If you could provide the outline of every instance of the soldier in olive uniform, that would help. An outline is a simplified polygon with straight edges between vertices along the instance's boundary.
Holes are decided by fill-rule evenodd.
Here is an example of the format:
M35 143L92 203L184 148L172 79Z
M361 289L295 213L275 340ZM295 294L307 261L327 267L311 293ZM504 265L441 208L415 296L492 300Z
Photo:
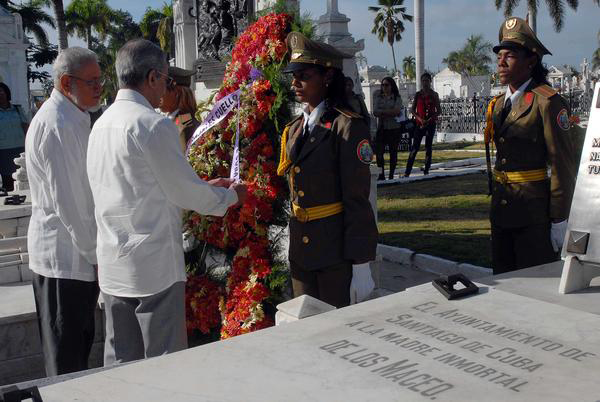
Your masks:
M160 109L164 113L177 125L180 133L180 141L183 151L185 152L187 144L196 129L200 124L195 117L197 106L193 92L190 87L194 71L184 69L176 67L169 66L168 70L169 80L167 86L167 90L161 100Z
M369 202L370 180L369 166L373 155L368 127L361 116L351 111L345 99L344 77L341 71L344 55L331 46L310 40L295 31L287 37L292 60L283 72L293 74L292 87L298 100L306 105L303 114L287 125L282 136L282 151L278 174L287 176L290 189L293 215L290 221L290 237L289 256L294 296L307 294L339 307L364 300L374 287L368 262L374 260L378 234L372 208Z
M492 49L497 55L497 71L501 83L508 85L506 93L493 99L488 108L488 126L486 130L486 141L493 140L497 150L493 177L491 211L493 272L497 274L555 261L564 238L578 164L575 140L570 128L570 114L567 102L548 85L546 79L547 71L541 62L543 56L550 53L539 40L524 20L512 17L505 21L500 28L499 44Z

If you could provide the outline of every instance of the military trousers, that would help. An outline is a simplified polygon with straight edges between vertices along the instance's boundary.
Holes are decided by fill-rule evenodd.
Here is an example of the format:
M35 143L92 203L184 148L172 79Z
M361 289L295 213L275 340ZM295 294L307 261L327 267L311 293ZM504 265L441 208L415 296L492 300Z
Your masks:
M290 260L293 292L295 298L296 297L306 294L339 308L350 305L350 286L352 279L352 263L349 261L315 270L307 271Z
M493 225L491 230L492 236L492 262L494 275L552 262L558 260L558 253L554 252L550 238L550 222L546 224L539 224L515 228L503 228Z

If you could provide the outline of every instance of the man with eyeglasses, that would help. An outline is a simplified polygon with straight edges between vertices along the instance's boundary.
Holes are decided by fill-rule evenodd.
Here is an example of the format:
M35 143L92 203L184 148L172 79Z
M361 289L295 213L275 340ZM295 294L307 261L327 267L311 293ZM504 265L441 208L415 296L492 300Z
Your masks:
M98 230L99 283L105 304L106 330L104 362L105 366L175 352L187 347L187 334L185 322L185 271L182 238L181 209L194 210L205 215L223 216L229 207L238 205L245 200L246 186L227 179L218 179L208 182L201 180L185 158L178 139L178 129L171 120L155 112L165 91L168 81L166 56L159 47L146 40L138 39L127 43L119 50L116 60L116 71L120 88L114 103L108 108L95 124L90 137L87 167L88 176L95 204L95 213Z
M73 47L61 51L53 65L54 89L50 97L41 107L33 119L27 133L25 145L27 170L31 191L32 214L28 230L29 267L34 272L32 280L47 376L53 376L86 369L95 331L94 314L99 292L97 279L96 228L92 195L86 174L86 157L90 128L90 117L88 110L97 107L100 101L103 81L96 54L88 49Z

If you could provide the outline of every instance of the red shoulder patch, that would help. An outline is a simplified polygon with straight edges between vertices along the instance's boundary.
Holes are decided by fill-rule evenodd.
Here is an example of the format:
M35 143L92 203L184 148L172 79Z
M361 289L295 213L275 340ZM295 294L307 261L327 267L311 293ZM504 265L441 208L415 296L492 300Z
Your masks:
M524 96L525 103L528 105L531 105L533 101L534 96L533 92L526 92Z

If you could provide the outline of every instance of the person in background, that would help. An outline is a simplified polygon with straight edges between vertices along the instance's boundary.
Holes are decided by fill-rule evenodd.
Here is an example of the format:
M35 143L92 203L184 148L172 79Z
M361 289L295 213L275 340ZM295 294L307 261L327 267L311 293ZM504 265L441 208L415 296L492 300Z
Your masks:
M403 102L396 84L392 77L384 77L381 82L381 90L375 93L373 114L378 118L377 132L375 142L377 166L381 168L381 172L377 180L385 180L384 158L385 148L388 148L390 155L390 160L389 179L393 179L397 163L398 146L399 146L401 131L403 127L403 123L398 121L397 117L404 112Z
M13 191L14 187L14 181L11 174L16 171L17 167L12 161L24 151L25 137L25 133L28 131L29 121L20 105L15 105L11 104L11 92L8 86L0 81L0 173L2 181L1 187L8 191Z
M174 122L179 131L179 138L183 151L186 152L187 144L196 129L200 124L195 117L197 106L193 92L190 87L191 83L191 78L195 73L194 71L182 69L177 67L169 66L168 73L170 79L167 85L167 90L161 99L159 109L165 114Z
M60 52L53 65L54 87L50 97L41 107L33 119L26 138L26 164L31 193L32 213L28 231L29 268L34 272L32 281L47 376L53 376L86 369L95 331L95 312L99 291L97 280L96 231L93 200L86 173L86 157L90 128L90 116L87 111L99 105L103 81L96 54L88 49L73 47ZM91 152L103 152L99 147Z
M433 138L435 133L437 117L441 112L441 108L438 94L431 88L432 76L426 71L421 77L421 85L422 89L415 94L415 98L412 107L412 113L415 119L416 126L414 130L412 144L404 176L409 177L417 154L419 151L423 137L425 137L426 159L425 161L424 174L428 175L432 160L432 150Z
M498 274L528 267L549 263L558 259L558 251L563 245L578 166L577 137L571 129L570 113L567 101L548 85L547 78L548 71L542 63L542 57L550 53L523 19L511 17L500 26L499 44L492 49L497 55L497 69L500 82L508 87L505 93L493 99L488 109L488 121L492 121L486 129L486 140L493 140L497 149L494 169L490 214L492 241L492 257L493 273Z
M374 260L378 234L373 212L369 199L370 185L369 165L373 159L369 131L362 116L349 110L344 90L345 82L341 69L344 55L330 45L310 40L296 31L286 37L292 60L283 72L293 74L292 87L298 101L305 105L303 113L287 125L282 136L282 157L277 171L280 176L287 175L291 196L292 216L289 223L289 257L294 298L306 294L338 307L365 300L374 288L369 262Z
M186 277L182 244L182 230L181 209L194 210L205 215L223 216L229 208L243 203L246 196L246 186L227 179L217 179L207 182L201 180L185 158L178 137L178 130L174 123L154 110L159 104L169 81L166 56L158 46L144 39L128 41L118 52L115 66L120 88L114 102L97 121L91 132L87 164L89 181L95 204L95 214L98 230L99 283L105 304L106 328L104 363L108 365L156 356L181 350L187 347L184 298Z
M346 96L348 104L354 112L362 116L368 128L370 129L370 124L371 118L368 110L364 101L364 97L360 95L354 93L354 81L349 77L345 77L345 84Z

